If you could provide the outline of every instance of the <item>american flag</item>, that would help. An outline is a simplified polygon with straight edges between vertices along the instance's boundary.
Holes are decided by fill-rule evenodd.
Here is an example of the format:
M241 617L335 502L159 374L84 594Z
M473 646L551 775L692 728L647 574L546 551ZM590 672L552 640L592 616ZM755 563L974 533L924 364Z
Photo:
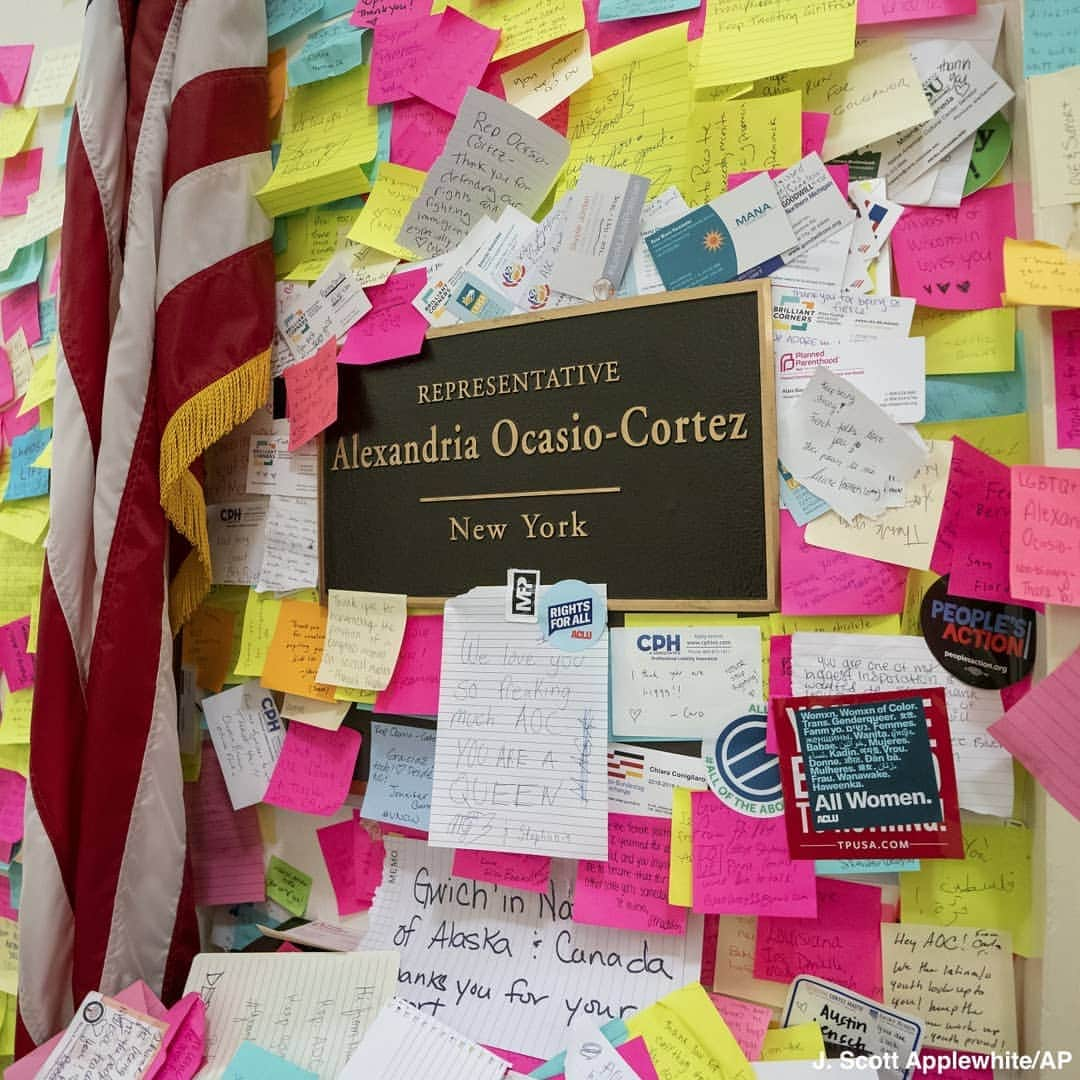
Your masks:
M267 400L274 312L272 226L252 196L271 174L267 137L266 15L263 0L89 0L67 166L59 330L65 360L58 364L51 525L42 595L23 860L25 890L21 916L19 1053L50 1037L70 1019L74 1003L94 988L111 995L139 978L168 1001L178 995L198 944L187 857L173 662L173 633L210 588L209 553L199 462L204 450ZM180 562L169 525L185 540Z

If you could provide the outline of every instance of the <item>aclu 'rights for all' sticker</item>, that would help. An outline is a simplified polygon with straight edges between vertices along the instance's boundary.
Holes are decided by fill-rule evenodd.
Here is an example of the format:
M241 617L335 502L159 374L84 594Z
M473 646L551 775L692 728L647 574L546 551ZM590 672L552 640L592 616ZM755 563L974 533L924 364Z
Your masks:
M606 586L591 586L575 579L566 579L544 589L539 607L538 621L544 640L563 651L573 652L585 650L597 644L605 633L607 619Z

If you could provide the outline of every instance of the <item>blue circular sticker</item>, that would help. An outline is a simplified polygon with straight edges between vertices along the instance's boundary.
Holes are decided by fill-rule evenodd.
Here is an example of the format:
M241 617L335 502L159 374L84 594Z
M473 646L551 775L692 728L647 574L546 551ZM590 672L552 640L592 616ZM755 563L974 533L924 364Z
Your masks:
M766 751L766 716L759 714L748 714L735 719L725 726L714 740L703 740L702 756L710 786L719 799L731 808L745 815L757 817L775 817L783 813L779 757Z
M574 579L568 579L556 583L543 591L538 612L538 621L544 640L563 651L572 652L583 651L598 643L606 630L607 611L605 599L587 584Z

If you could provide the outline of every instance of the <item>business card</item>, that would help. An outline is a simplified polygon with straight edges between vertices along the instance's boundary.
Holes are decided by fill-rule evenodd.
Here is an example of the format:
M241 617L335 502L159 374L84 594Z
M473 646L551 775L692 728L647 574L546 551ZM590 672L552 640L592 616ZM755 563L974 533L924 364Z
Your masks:
M825 336L858 333L879 337L907 337L910 332L915 306L915 300L907 297L871 296L828 289L774 286L772 290L774 330Z

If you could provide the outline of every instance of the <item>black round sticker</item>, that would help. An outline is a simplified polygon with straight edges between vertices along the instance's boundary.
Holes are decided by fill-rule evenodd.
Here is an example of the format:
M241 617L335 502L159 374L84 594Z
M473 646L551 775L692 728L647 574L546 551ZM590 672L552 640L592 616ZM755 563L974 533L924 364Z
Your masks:
M926 592L921 609L921 629L928 646L940 665L963 682L979 688L997 689L1017 683L1030 673L1034 664L1036 649L1036 619L1034 610L1021 606L954 596L948 592L949 576L945 575Z

